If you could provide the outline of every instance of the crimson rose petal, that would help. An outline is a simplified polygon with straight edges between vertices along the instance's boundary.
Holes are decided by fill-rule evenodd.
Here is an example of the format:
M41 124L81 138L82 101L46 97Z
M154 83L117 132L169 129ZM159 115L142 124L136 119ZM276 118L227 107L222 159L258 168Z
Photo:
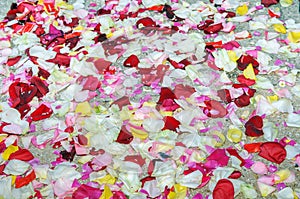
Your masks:
M213 199L234 199L234 187L231 181L227 179L222 179L218 181L213 191Z
M117 139L116 142L123 144L129 144L133 139L133 138L132 134L128 131L127 130L125 127L122 127L119 134Z
M43 104L39 106L35 111L30 114L32 115L30 115L33 121L37 121L42 120L48 118L52 115L53 112L51 108L50 108L44 104Z
M140 62L137 56L133 54L131 55L124 61L123 66L128 67L138 67L139 62Z
M246 69L249 64L251 63L254 68L258 67L259 65L258 61L257 61L250 55L243 55L237 60L238 68L238 69L242 71Z
M163 120L164 120L165 124L162 130L164 130L168 129L173 131L177 131L175 130L179 127L180 123L180 122L173 117L169 116L165 116Z
M249 105L250 103L250 97L248 95L244 94L239 97L235 99L234 98L234 103L239 107L244 107Z
M259 116L254 116L245 123L246 132L244 133L248 136L255 137L259 137L263 135L264 134L262 129L263 125L263 121L261 117Z
M261 4L262 4L266 7L268 7L272 5L274 5L280 2L278 1L280 0L261 0Z
M29 161L33 159L34 157L30 151L26 149L21 149L13 153L9 156L9 160L16 159L24 161Z
M204 29L204 33L207 34L211 34L216 33L223 29L223 25L220 23L218 24L211 25Z
M162 89L161 87L160 97L157 103L160 104L162 104L165 99L170 99L174 100L172 99L177 99L177 98L171 89L167 87L163 87Z
M156 24L150 17L147 17L140 19L136 22L136 26L139 27L141 25L143 25L145 27L155 27L156 25Z
M28 184L34 180L35 180L36 176L34 171L32 170L28 175L24 177L16 178L15 184L15 188L20 188Z
M283 162L285 160L287 153L284 147L280 144L276 142L266 142L260 145L260 153L259 151L258 155L272 162L279 164Z

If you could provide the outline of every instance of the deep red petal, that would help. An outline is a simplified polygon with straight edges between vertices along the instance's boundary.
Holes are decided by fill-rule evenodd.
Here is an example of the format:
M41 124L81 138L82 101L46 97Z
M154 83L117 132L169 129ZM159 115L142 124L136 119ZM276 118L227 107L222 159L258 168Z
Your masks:
M24 161L29 161L33 159L34 157L30 151L26 149L19 149L19 150L13 153L9 156L9 160L16 159Z
M246 78L244 75L239 75L237 78L237 79L240 83L245 84L248 86L251 86L255 84L257 82L255 80Z
M222 179L218 181L213 191L213 199L234 199L234 187L231 181L227 179Z
M244 94L234 100L234 103L239 107L244 107L249 105L250 103L250 97L248 95Z
M276 142L266 142L260 145L260 151L258 155L270 161L278 164L282 163L285 159L287 154L285 148L280 144Z
M171 89L167 87L163 87L161 88L160 97L157 103L160 104L162 104L165 99L173 99L171 100L177 99L177 98Z
M16 64L17 62L18 64L18 62L21 58L23 56L16 56L18 57L10 58L8 59L6 63L7 66L12 66Z
M15 188L20 188L24 186L29 184L31 182L36 178L35 172L32 170L27 176L19 178L16 178L15 184Z
M138 67L139 62L140 62L137 56L133 54L131 55L124 61L123 66L128 67Z
M249 124L250 126L253 125L257 128L260 129L263 127L263 120L261 116L256 115L256 116L251 117L245 124L245 126L246 128Z
M123 144L129 144L133 139L133 138L132 134L128 131L127 130L125 127L121 127L123 128L121 129L117 139L116 142Z
M53 113L52 109L45 105L46 104L41 104L35 111L30 114L32 115L30 115L32 120L35 121L43 120L44 119L49 118L52 114Z
M136 22L136 26L139 27L141 25L143 25L145 27L155 27L156 25L156 24L150 17L147 17L140 19Z
M166 130L166 129L174 131L177 131L175 130L179 127L180 123L180 122L173 117L169 116L165 116L163 120L164 120L165 124L162 130Z
M261 4L265 6L266 7L270 7L268 6L274 5L279 3L279 0L261 0Z
M223 25L220 23L218 24L211 25L205 28L204 29L204 33L207 34L211 34L216 33L222 30L223 29Z
M46 85L45 81L41 80L39 77L35 76L33 77L32 77L30 81L31 83L32 84L36 86L38 90L37 95L39 97L41 97L45 95L49 92L48 86Z
M259 63L250 55L243 55L237 60L238 68L238 69L243 71L244 70L245 70L247 66L251 63L254 68L258 67L259 65Z

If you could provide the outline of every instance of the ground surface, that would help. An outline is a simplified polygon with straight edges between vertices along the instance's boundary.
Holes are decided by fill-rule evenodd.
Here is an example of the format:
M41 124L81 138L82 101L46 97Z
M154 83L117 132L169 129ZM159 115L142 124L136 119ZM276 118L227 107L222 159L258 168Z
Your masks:
M233 146L238 149L242 147L244 143L262 142L278 140L282 140L285 136L289 141L282 141L287 143L291 140L295 141L296 145L295 149L299 150L300 138L299 127L293 127L286 125L287 119L291 112L292 111L282 111L278 110L264 116L264 123L273 124L275 125L271 135L276 131L278 131L278 135L273 139L266 139L266 137L261 137L253 139L244 136L241 143L237 144L230 141L226 138L221 148L225 148ZM270 54L271 58L270 65L273 65L276 59L280 58L290 64L293 64L294 73L290 67L283 67L279 70L276 70L265 75L273 85L277 95L280 95L281 90L283 94L285 87L289 91L296 85L300 86L300 81L298 69L300 69L300 64L299 51L298 56L291 58L287 58L281 54ZM283 182L284 180L272 185L277 189L274 193L276 193L281 190L280 186L284 186L291 187L295 194L296 195L300 196L300 186L298 183L300 179L300 175L295 157L291 157L279 165L275 164L278 168L278 170L282 170L286 169L295 175L295 179L290 182ZM244 123L248 120L253 110L257 109L257 103L260 99L261 95L265 97L274 95L275 93L269 89L265 89L258 87L253 99L253 103L246 107L241 109L237 109L235 114L244 119ZM29 148L33 155L39 159L41 165L46 165L55 160L58 154L53 154L53 149L51 145L47 145L43 148L39 149L31 145ZM294 19L298 24L300 21L300 17L298 9L299 5L299 1L294 1L294 5L287 7L283 7L279 4L270 7L275 10L279 8L281 15L280 20ZM258 194L256 198L262 198L256 181L264 175L255 173L251 169L242 167L235 165L242 173L241 181L246 183L252 185ZM205 121L205 127L216 126L220 121L224 125L220 131L225 135L230 128L231 122L223 118ZM299 114L300 108L300 94L294 94L290 97L286 95L282 94L282 99L286 99L290 100L293 111ZM193 198L198 192L204 195L210 195L212 192L207 185L203 188L197 189L189 189L187 198ZM281 85L279 80L283 75L285 73L290 74L292 73L296 75L292 86ZM0 1L0 14L1 18L5 16L5 13L9 10L10 6L13 1ZM257 41L258 37L253 37L250 39L239 40L240 45L246 48L254 46ZM35 136L47 133L47 131L42 129L42 122L37 122L36 131L29 136ZM250 29L249 23L238 23L236 31L237 32ZM262 162L270 168L271 162L255 154L253 160ZM249 8L259 4L261 1L247 1L249 4ZM253 18L257 15L267 14L266 10L254 12L256 13L250 16ZM227 73L230 79L236 79L238 72ZM270 194L265 198L276 198L275 194ZM245 198L245 196L241 193L236 196L236 198ZM185 198L178 193L177 193L179 199ZM228 167L230 168L234 167L234 162ZM89 1L85 2L85 6L88 7ZM79 158L76 156L74 162L77 162ZM264 30L257 30L263 34L264 34ZM285 38L285 35L280 35L279 37ZM2 101L7 100L4 95ZM39 179L42 185L44 180ZM125 60L119 60L120 64ZM186 1L192 3L197 1ZM285 199L281 197L277 195L278 198ZM144 53L140 56L146 56ZM45 195L47 191L43 190ZM202 75L203 79L206 75ZM110 174L114 174L111 170ZM85 183L84 179L81 183ZM125 147L124 150L129 149ZM216 185L212 183L212 186Z

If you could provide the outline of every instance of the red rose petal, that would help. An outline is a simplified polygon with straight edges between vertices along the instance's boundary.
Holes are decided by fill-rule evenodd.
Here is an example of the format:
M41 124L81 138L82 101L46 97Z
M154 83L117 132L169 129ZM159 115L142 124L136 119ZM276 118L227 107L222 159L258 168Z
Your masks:
M103 74L106 69L112 64L111 62L106 60L102 58L96 60L92 59L88 59L87 61L89 62L93 62L94 64L94 65L100 74Z
M227 179L222 179L218 181L213 191L213 199L234 199L234 187L231 181Z
M251 63L254 68L258 67L259 65L259 63L250 55L242 55L237 61L238 66L237 66L239 70L243 71L244 70L245 70L250 63Z
M280 144L276 142L265 142L260 145L260 153L259 151L258 155L272 162L279 164L283 162L285 160L287 153L284 147Z
M123 66L128 67L138 67L139 62L140 62L137 56L133 54L131 55L124 61Z
M125 127L122 127L119 134L117 139L116 142L123 144L129 144L133 139L133 138L132 134L128 131L127 130Z
M234 98L234 103L239 107L244 107L249 105L250 103L250 97L248 95L244 94L239 97L235 99Z
M42 120L48 118L52 115L53 112L51 108L50 108L44 104L40 105L34 112L32 112L30 116L33 121L37 121Z
M177 131L175 130L179 127L180 123L180 122L173 117L169 116L164 117L163 119L165 123L165 124L162 130L166 130L166 129L174 131Z
M16 159L24 161L29 161L33 159L34 157L30 151L26 149L19 149L19 150L13 153L9 156L9 160Z
M35 180L36 176L34 171L32 170L29 174L24 177L23 177L18 178L17 176L15 183L15 188L20 188L26 185L27 185L34 180Z
M223 106L221 103L215 100L209 100L204 102L207 107L206 106L203 110L204 114L205 114L209 117L214 118L221 118L227 115L228 111Z
M255 115L257 116L254 116L247 121L249 122L246 122L245 127L248 125L252 125L251 124L255 125L256 128L262 128L263 126L263 122L262 117Z
M260 142L256 143L254 143L246 144L244 145L244 149L250 153L256 153L260 151L260 147L262 143Z
M48 78L50 75L50 73L46 70L42 68L39 67L38 77L39 75L39 77L43 77L44 79L48 79Z
M58 53L55 57L55 58L47 60L47 61L52 63L57 64L60 66L70 67L68 66L70 66L70 62L71 58L70 56L64 54L60 54Z
M88 77L84 78L82 84L83 82L83 90L87 90L94 91L99 87L100 83L97 77L91 76L86 76Z
M235 171L227 178L233 179L237 179L241 177L242 175L243 174L239 171Z
M255 80L246 78L244 75L239 75L237 78L237 79L240 83L245 84L248 86L251 86L255 84L257 82Z
M37 89L35 86L31 86L25 83L19 82L14 82L9 86L9 90L10 100L12 103L12 107L15 107L20 104L21 105L23 105L29 103L37 93Z
M248 136L255 137L259 137L263 135L264 134L262 129L263 125L263 121L261 117L259 116L254 116L245 123L245 127L246 129L245 134Z
M15 107L19 112L21 115L21 119L23 119L31 109L31 107L27 104L23 104L25 105L19 105L16 107Z
M87 145L88 144L88 140L85 136L80 134L81 135L76 136L78 137L78 141L80 145Z
M8 59L6 63L7 66L12 66L16 64L17 62L18 64L18 62L21 58L23 56L16 56L18 57L10 58Z
M171 99L173 100L178 98L176 96L171 89L167 87L163 87L161 88L160 97L157 103L160 104L162 104L165 99Z
M216 24L208 26L209 27L204 28L204 33L207 34L211 34L216 33L223 29L223 25L220 23L218 24Z
M279 0L261 0L261 4L265 6L266 7L270 7L268 6L274 5L279 3Z
M140 19L136 22L136 25L139 29L140 25L143 25L145 27L155 27L156 25L155 21L153 21L150 17L147 17Z
M214 23L214 21L209 19L208 20L204 20L206 21L200 23L197 27L199 30L203 30L209 26L210 25Z
M30 82L37 87L38 91L36 94L37 97L41 97L46 95L49 91L48 87L49 86L45 85L44 81L39 78L40 77L35 76L31 78Z

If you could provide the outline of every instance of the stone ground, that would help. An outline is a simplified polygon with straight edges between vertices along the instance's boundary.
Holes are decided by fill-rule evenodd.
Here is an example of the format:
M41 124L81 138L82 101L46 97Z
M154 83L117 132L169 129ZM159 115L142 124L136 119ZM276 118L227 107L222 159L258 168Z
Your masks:
M299 5L299 1L294 0L294 5L288 8L284 8L279 5L273 6L280 8L283 20L292 19L299 23L300 22ZM295 139L297 143L300 143L300 134L298 128L289 128L281 126L281 129L279 126L279 133L278 138L285 136ZM56 157L52 154L53 150L51 146L47 146L47 148L42 150L34 149L34 155L40 158L41 162L49 162L49 159L52 160ZM16 0L0 0L0 18L2 19L10 8L11 3L18 1ZM258 176L253 175L253 171L248 173L246 171L242 173L246 175L244 175L241 180L248 182L250 184L256 184L256 179L257 181ZM277 114L267 119L277 123L281 123L285 120L287 115L283 114ZM241 44L243 46L252 46L256 42L255 38L242 41ZM281 168L290 168L291 170L295 170L295 165L289 164L286 160L281 166ZM295 110L300 110L300 100L292 102ZM193 190L191 195L195 195L198 191L204 194L209 190L202 189L200 190ZM237 27L241 30L249 28L247 23L243 23ZM298 192L300 192L300 185L296 182L292 188ZM293 61L297 68L300 68L300 58ZM244 2L249 2L251 6L261 1L255 0L244 1ZM84 5L88 6L90 2L97 2L100 0L86 0ZM296 179L300 180L300 170L296 174ZM266 163L268 162L258 157L255 159ZM274 76L273 80L274 82L278 81L277 76ZM239 194L237 198L242 199L244 195ZM259 91L258 94L264 95L264 91ZM198 0L187 0L187 2L195 2ZM266 198L277 198L274 196L269 196ZM208 0L204 0L204 2L208 2ZM69 2L75 2L73 0ZM300 82L299 78L297 82Z

